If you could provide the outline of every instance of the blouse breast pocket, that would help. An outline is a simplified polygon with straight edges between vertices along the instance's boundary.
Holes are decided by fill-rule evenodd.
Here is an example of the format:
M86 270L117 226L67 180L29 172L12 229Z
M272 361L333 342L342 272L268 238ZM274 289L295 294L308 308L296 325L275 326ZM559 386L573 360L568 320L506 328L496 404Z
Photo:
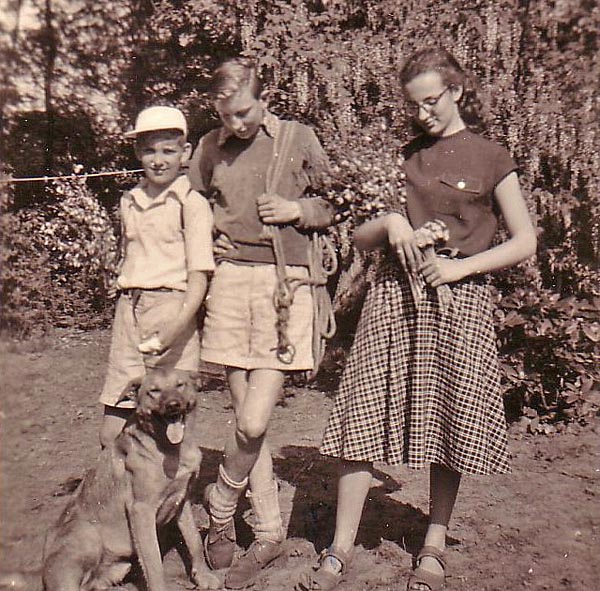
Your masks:
M459 214L463 205L476 201L480 198L483 188L483 184L482 180L472 176L462 175L454 173L444 173L439 177L440 187L440 192L437 207L441 213L453 215Z

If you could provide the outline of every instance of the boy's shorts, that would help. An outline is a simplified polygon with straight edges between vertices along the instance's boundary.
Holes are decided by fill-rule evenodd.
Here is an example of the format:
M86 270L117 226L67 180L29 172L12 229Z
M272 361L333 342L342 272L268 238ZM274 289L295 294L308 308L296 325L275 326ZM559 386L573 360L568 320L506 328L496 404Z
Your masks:
M208 362L247 369L307 370L313 367L312 343L313 317L312 297L310 286L302 284L295 292L293 303L289 310L287 332L288 340L296 350L291 364L282 363L276 356L278 340L276 325L277 317L273 302L273 296L277 281L275 264L245 265L221 262L215 271L206 302L206 315L202 336L201 359ZM308 278L308 269L300 266L287 266L286 271L288 277Z
M197 371L199 364L199 336L195 320L182 332L171 347L162 355L149 355L140 353L137 348L140 343L150 337L162 324L173 321L180 311L185 297L185 292L174 290L167 291L157 290L139 290L141 294L134 307L134 296L128 291L121 293L117 302L112 331L112 338L107 373L103 390L99 400L104 405L115 406L121 394L133 379L144 376L147 370L158 367L167 367L190 371Z

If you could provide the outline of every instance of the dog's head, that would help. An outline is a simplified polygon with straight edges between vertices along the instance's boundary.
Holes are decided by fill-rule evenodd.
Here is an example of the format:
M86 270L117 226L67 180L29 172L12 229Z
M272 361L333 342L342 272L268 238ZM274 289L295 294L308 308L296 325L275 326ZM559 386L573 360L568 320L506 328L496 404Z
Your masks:
M175 445L179 444L183 439L185 431L186 418L196 406L196 398L201 385L200 374L174 369L156 369L147 373L144 377L131 382L121 396L120 400L134 400L136 420L141 429L154 436L163 430L169 442Z

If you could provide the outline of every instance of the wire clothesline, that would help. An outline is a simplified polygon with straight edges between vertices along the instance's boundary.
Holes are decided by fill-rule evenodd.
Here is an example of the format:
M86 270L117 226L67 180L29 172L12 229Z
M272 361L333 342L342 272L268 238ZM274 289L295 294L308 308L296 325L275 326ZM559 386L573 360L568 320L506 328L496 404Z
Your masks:
M112 171L78 174L33 177L11 178L0 178L0 184L6 184L24 182L48 182L54 180L81 179L94 177L111 176L115 176L136 173L143 172L143 169L133 169L129 170Z

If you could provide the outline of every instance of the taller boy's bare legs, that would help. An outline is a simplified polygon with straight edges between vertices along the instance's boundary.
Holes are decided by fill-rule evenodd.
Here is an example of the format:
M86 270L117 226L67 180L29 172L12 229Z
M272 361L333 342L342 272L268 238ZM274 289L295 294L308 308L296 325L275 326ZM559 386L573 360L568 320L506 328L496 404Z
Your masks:
M249 476L251 485L259 485L273 478L272 461L269 449L265 437L269 421L283 385L284 374L278 370L260 369L248 371L230 367L227 372L236 421L236 428L233 436L226 445L225 452L224 466L229 475L237 481Z
M249 584L259 570L280 554L283 532L276 485L273 474L273 465L269 447L265 439L269 421L283 385L284 375L282 371L267 369L244 370L237 368L228 368L227 373L236 420L236 428L225 449L224 459L217 482L209 492L209 500L211 516L211 529L209 533L207 547L210 562L217 567L230 566L235 544L233 517L239 496L248 483L250 489L247 494L255 515L254 531L256 540L249 550L229 571L226 581L227 587L236 588Z

